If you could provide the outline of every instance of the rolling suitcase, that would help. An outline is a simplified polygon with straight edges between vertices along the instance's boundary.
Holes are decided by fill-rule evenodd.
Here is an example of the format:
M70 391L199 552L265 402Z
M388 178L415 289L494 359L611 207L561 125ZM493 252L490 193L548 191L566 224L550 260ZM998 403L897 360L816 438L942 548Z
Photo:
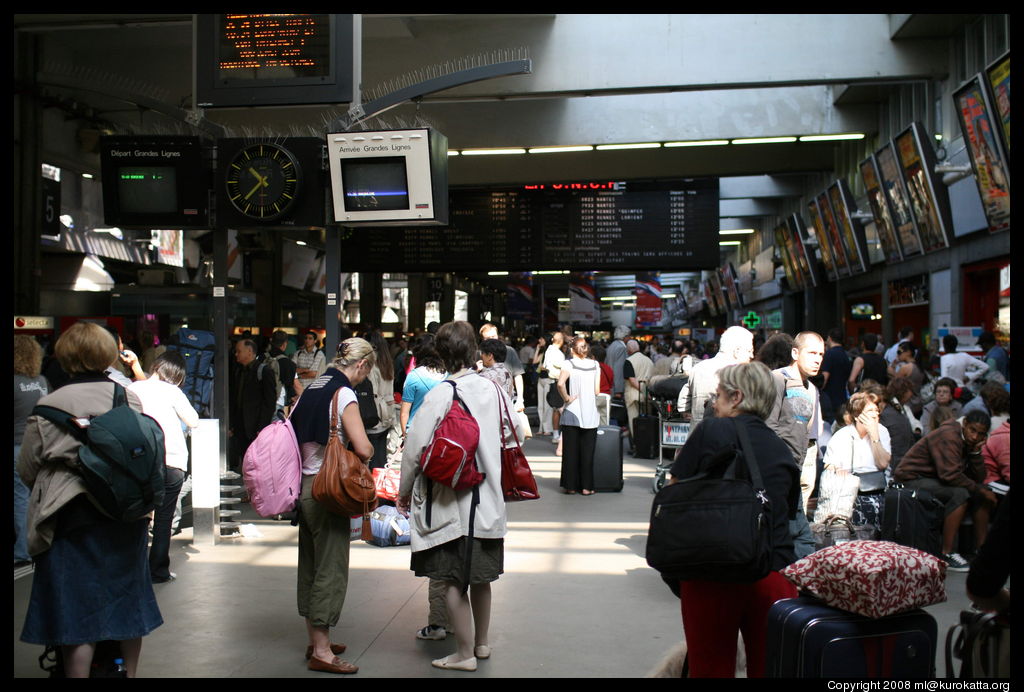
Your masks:
M881 527L881 540L893 542L922 550L942 559L942 527L945 515L944 504L927 490L901 487L894 487L886 490Z
M635 451L635 458L654 459L659 457L659 417L640 414L633 422L633 439Z
M620 492L624 486L623 475L623 461L621 429L617 426L602 426L597 429L594 457L594 490L601 492Z
M831 607L814 598L801 597L777 601L769 610L766 637L766 677L834 678L876 678L901 679L934 677L937 640L937 623L931 615L919 609L875 619L858 615Z

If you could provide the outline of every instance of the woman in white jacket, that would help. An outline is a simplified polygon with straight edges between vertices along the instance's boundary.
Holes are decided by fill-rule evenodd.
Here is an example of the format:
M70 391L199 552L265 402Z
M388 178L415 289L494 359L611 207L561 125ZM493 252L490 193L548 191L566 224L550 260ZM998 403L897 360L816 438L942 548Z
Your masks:
M451 375L447 378L454 386L442 383L429 391L410 426L403 454L402 482L397 507L404 512L410 512L412 568L417 575L445 581L449 620L455 629L458 652L432 662L435 667L467 671L477 670L477 660L490 657L489 634L491 599L490 582L495 581L503 571L503 538L506 532L506 511L501 486L501 447L511 437L503 410L513 410L507 394L472 370L476 357L475 330L466 322L452 322L441 326L437 333L436 348ZM455 391L479 426L480 436L475 459L477 467L487 478L478 486L479 502L474 513L470 579L467 586L463 572L474 494L472 489L457 491L437 483L432 483L422 474L418 463L434 432L451 407Z

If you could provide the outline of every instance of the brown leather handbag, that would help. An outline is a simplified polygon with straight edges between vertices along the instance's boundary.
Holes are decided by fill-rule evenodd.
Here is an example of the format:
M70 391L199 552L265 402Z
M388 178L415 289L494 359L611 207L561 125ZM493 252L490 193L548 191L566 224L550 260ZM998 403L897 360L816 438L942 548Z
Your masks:
M371 538L369 514L378 504L375 492L375 486L370 469L352 452L346 448L339 434L337 403L339 391L335 393L331 406L331 426L323 463L313 482L312 491L313 499L322 504L330 512L348 517L363 515L363 539Z

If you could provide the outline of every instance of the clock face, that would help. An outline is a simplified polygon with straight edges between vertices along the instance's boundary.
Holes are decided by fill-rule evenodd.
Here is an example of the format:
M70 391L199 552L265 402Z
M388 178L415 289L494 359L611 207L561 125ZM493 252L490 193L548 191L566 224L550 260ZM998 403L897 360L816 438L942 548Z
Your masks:
M229 201L239 213L254 220L269 221L277 219L284 215L294 204L302 182L301 169L297 160L291 152L276 144L263 143L246 146L228 161L225 183Z

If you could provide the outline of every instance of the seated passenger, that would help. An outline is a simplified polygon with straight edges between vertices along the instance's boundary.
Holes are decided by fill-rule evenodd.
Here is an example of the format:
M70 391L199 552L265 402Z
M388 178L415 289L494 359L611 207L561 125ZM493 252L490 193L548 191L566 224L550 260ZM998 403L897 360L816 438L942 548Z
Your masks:
M949 570L965 572L970 566L960 554L953 552L953 543L969 508L973 511L977 546L983 544L987 531L990 513L996 502L995 494L982 484L986 473L980 451L989 431L990 419L982 412L972 412L965 417L963 424L955 420L947 421L924 437L907 452L894 474L894 479L908 487L927 489L945 503L946 516L943 527L942 548Z
M939 424L932 424L932 414L938 406L946 406L951 408L954 414L954 418L958 418L963 407L961 403L953 398L957 385L953 379L944 377L938 380L934 387L934 399L924 405L920 420L922 428L922 434L927 434Z
M992 431L981 450L986 470L985 483L988 484L993 482L1004 483L1010 486L1010 421L1008 420Z

